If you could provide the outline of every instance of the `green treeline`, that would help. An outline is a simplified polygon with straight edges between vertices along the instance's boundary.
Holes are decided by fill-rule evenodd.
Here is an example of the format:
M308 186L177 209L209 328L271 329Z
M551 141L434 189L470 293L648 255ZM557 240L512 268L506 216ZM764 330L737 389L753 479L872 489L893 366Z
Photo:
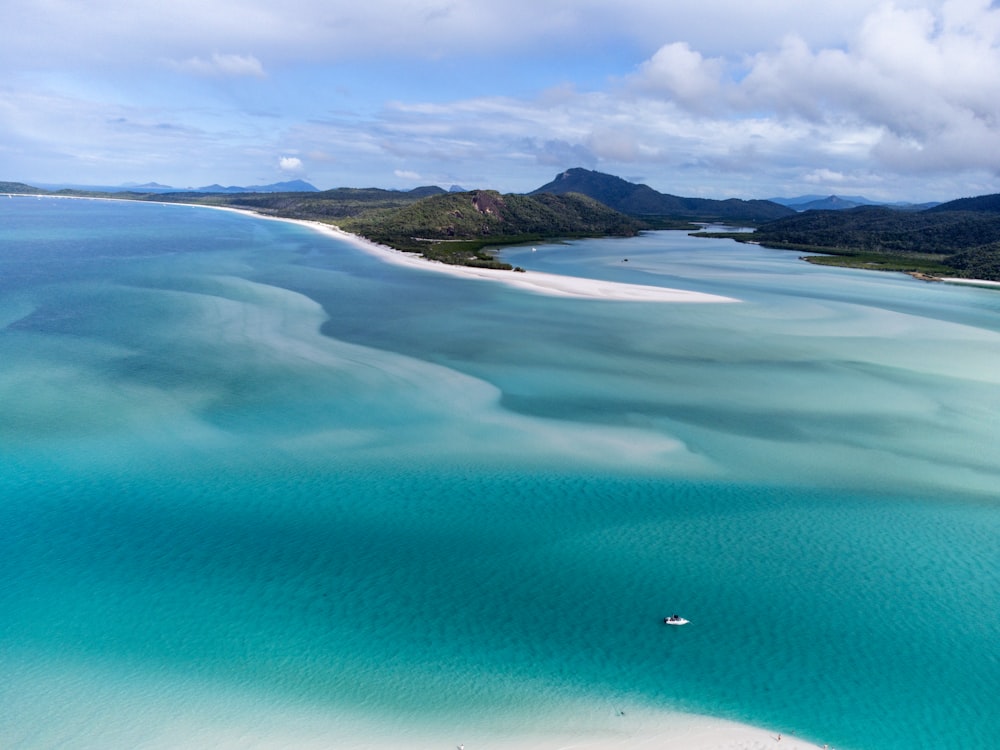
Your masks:
M975 205L962 200L918 212L876 207L864 207L841 211L809 211L759 226L753 234L742 238L765 246L832 255L831 259L809 258L815 262L859 267L922 272L930 274L996 280L1000 279L1000 201L985 196Z

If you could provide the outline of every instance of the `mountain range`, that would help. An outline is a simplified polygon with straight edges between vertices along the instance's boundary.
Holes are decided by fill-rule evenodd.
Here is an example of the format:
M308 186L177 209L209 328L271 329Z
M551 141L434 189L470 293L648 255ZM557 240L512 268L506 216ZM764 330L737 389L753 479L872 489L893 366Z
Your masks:
M847 210L863 206L883 206L905 210L919 211L938 205L932 202L921 204L914 204L906 202L885 202L872 200L862 196L845 196L831 195L827 196L813 195L805 195L792 198L771 198L769 201L786 206L800 212L810 210Z

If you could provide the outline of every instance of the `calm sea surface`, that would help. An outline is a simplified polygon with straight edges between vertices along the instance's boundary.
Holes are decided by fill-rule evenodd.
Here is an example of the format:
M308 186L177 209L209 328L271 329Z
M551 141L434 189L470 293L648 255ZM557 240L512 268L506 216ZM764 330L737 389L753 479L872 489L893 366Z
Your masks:
M560 299L389 264L302 226L189 207L75 200L0 198L0 721L2 748L265 745L274 727L321 744L326 720L440 739L450 749L464 732L501 733L588 721L578 706L608 712L675 708L773 727L845 750L992 747L1000 734L1000 292L913 281L905 276L812 267L791 254L671 232L509 249L506 258L529 269L710 292L740 299L734 304L667 304ZM661 617L676 611L693 621L686 628L664 628Z

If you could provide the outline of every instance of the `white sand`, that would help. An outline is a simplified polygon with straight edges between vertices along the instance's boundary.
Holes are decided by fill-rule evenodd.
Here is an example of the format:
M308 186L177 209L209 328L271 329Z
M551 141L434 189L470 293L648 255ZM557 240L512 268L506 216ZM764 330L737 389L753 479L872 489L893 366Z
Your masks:
M620 721L620 727L582 727L576 732L557 731L549 735L538 734L521 736L460 738L454 747L464 746L465 750L737 750L820 750L821 746L781 732L768 730L719 719L690 714L649 712L646 716L634 717L631 713L613 721Z
M347 232L336 226L317 221L292 219L270 216L246 209L223 206L155 201L161 204L206 208L236 212L263 219L269 219L299 224L351 243L357 247L387 262L439 273L445 273L466 278L500 282L526 291L552 296L619 301L725 303L740 300L712 294L654 286L631 284L552 274L534 271L519 272L451 265L426 259L416 255L399 251ZM88 200L128 200L111 198L83 196L40 196Z
M426 259L416 255L402 252L349 233L334 226L315 221L282 219L303 225L339 238L390 263L468 278L498 282L531 292L553 296L621 301L722 303L739 301L732 298L698 292L643 285L630 284L530 271L519 272L451 265Z
M947 277L938 279L942 282L952 284L996 288L1000 287L1000 282L996 281L983 280L960 278L954 278Z

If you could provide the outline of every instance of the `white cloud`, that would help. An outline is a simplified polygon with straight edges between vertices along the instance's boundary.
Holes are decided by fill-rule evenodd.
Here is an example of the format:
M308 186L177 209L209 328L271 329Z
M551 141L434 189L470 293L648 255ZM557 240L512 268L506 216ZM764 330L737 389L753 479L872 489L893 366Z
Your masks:
M279 161L279 169L283 172L298 174L304 172L305 167L301 159L294 157L282 156Z
M249 76L263 78L265 74L262 64L253 55L224 54L214 53L208 60L198 57L192 57L182 61L170 63L171 67L180 71L205 76Z
M308 154L311 178L346 184L374 184L446 174L452 181L473 185L484 176L497 187L531 190L561 168L580 165L620 174L643 173L654 187L681 194L689 186L715 186L715 195L775 194L770 187L838 176L842 185L877 180L884 190L910 191L916 174L943 199L952 185L996 185L1000 171L1000 12L987 0L897 0L875 6L868 0L814 3L797 0L675 0L550 0L515 0L492 6L465 0L376 0L353 6L317 0L288 0L279 7L264 0L219 0L213 3L106 0L60 5L62 13L41 13L38 0L6 0L18 23L0 28L0 63L6 62L7 104L0 98L0 142L24 144L14 156L29 165L32 153L100 154L111 165L116 152L159 169L161 164L197 164L194 154L226 153L237 175L214 174L206 181L253 182L276 152L288 154L283 171L297 171ZM182 80L164 73L162 61L201 78ZM252 50L254 54L207 54L205 50ZM79 103L54 110L57 100ZM168 179L156 172L138 179Z
M662 47L647 61L640 66L638 74L632 79L635 86L646 92L663 94L694 109L701 109L718 95L725 64L721 58L706 59L685 42L675 42Z
M210 3L193 0L89 0L85 3L4 0L5 17L17 20L0 28L0 61L24 59L45 47L48 60L106 62L109 49L118 62L139 62L145 58L183 60L202 56L205 49L252 49L273 63L414 57L424 59L509 56L512 50L535 52L556 47L562 53L604 46L627 46L646 56L666 44L684 41L707 56L740 55L758 50L779 35L797 32L814 44L836 44L871 8L870 0L840 0L836 3L803 2L799 0L756 0L752 3L729 0L550 0L510 0L494 4L465 0L376 0L351 4L321 0L214 0ZM902 0L906 6L936 7L940 0Z

